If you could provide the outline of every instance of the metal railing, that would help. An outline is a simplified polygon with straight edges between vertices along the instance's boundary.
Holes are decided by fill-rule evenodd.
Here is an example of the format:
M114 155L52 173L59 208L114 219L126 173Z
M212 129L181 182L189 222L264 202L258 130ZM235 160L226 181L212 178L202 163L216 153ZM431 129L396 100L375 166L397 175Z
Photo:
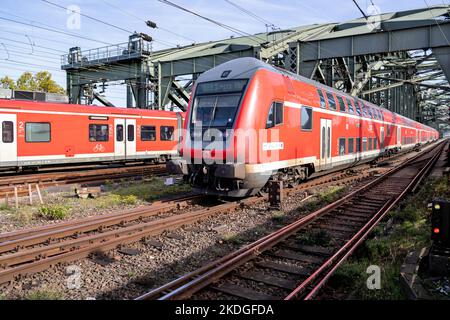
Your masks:
M143 42L129 43L131 42L97 48L84 51L72 52L61 57L61 66L80 66L94 64L100 62L104 63L133 58L151 54L151 44L141 41Z

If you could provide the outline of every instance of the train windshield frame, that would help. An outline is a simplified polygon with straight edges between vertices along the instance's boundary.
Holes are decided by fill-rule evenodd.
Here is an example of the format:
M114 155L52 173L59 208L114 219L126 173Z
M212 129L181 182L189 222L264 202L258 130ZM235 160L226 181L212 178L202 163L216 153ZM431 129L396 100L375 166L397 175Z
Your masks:
M228 129L233 127L237 112L241 103L243 95L248 83L248 79L239 79L235 80L223 80L200 83L197 86L190 119L190 124L197 127L200 123L203 129L213 128L222 129Z

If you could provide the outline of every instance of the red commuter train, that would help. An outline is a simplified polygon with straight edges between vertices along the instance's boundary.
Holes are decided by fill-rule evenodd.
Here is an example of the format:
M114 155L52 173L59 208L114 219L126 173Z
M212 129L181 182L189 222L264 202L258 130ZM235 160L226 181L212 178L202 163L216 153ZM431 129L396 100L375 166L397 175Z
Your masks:
M141 160L148 161L166 159L178 154L177 147L179 137L177 135L181 128L184 115L180 113L164 111L102 107L65 104L43 103L24 101L0 99L0 119L2 134L0 142L0 169L38 167L46 165L77 164L103 162L125 162Z
M274 67L253 58L240 58L221 65L202 74L196 83L186 116L185 135L181 149L183 158L168 162L169 171L183 173L193 186L209 194L238 197L255 194L273 177L292 183L297 183L320 171L343 168L360 162L372 160L384 154L414 147L438 139L439 133L432 128L372 104L311 80Z

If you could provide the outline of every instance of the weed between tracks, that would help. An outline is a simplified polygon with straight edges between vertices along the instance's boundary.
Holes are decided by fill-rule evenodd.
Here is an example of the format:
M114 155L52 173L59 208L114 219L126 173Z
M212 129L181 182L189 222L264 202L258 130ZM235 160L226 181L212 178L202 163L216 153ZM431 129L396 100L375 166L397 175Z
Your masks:
M330 246L332 243L332 238L330 234L325 230L311 230L304 233L302 233L298 235L296 239L299 244L306 245L314 245L326 247L326 246Z
M191 191L190 186L183 184L175 184L170 186L166 186L163 179L159 177L154 177L147 180L136 181L123 179L121 182L108 182L102 187L103 191L96 199L78 199L73 192L64 192L47 194L43 191L44 197L44 205L37 204L29 206L27 198L22 199L18 210L12 205L0 204L0 232L5 232L14 230L18 227L27 226L34 226L40 224L44 224L49 220L64 220L70 218L78 218L105 213L111 210L119 210L148 204L152 201L167 196L177 194L183 194Z
M40 207L38 210L39 215L47 219L52 220L64 219L68 216L70 212L70 208L66 207L68 206L54 204L56 205L44 206Z
M420 190L417 194L404 201L400 207L389 214L389 221L382 223L374 229L370 239L365 242L350 259L341 266L329 282L330 287L325 294L331 295L335 298L390 300L407 299L401 287L399 279L400 268L408 252L428 246L430 242L430 212L426 205L436 197L450 199L449 184L446 178L435 180L429 180ZM378 265L381 269L381 290L369 290L365 284L369 275L366 271L370 265Z
M133 197L137 200L150 201L169 195L182 193L186 193L191 191L191 187L186 184L176 184L168 186L164 184L164 180L158 177L153 177L148 180L142 183L138 183L130 181L126 182L122 182L120 185L114 184L108 184L105 189L115 195L121 196L123 198L129 197Z
M62 293L54 291L48 290L40 290L29 293L25 298L27 300L63 300L63 296Z

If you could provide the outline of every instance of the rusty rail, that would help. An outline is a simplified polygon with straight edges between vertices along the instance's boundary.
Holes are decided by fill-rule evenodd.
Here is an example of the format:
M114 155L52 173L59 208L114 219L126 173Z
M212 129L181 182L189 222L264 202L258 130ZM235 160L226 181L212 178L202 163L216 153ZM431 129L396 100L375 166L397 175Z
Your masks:
M114 180L133 177L136 176L149 176L167 173L164 165L143 165L137 166L103 169L92 169L79 171L44 173L40 173L28 175L10 176L0 177L0 197L10 196L14 196L14 188L18 189L18 195L28 195L28 184L37 184L42 188L46 188L52 186L83 183L101 183L107 180Z
M286 299L297 298L306 288L315 285L310 293L305 297L308 299L312 298L336 269L368 235L375 225L384 217L387 212L404 197L406 193L417 185L434 164L443 148L444 143L436 145L434 155L427 158L427 153L421 153L397 167L389 171L355 191L327 206L300 219L295 222L236 251L193 272L187 274L167 284L153 290L137 298L137 300L152 299L166 300L171 299L187 299L205 289L220 291L221 287L212 288L212 284L224 280L231 271L235 271L244 264L261 256L308 226L321 219L334 210L343 207L364 194L368 194L377 187L386 182L397 173L408 167L421 166L420 170L412 177L406 186L393 186L391 191L400 190L395 196L386 195L383 199L374 195L369 207L376 212L368 214L368 222L356 230L356 234L352 236L348 242L340 247L338 251L312 272L306 280L301 282L289 294L277 298ZM244 298L246 295L235 290L234 294ZM262 297L257 291L254 297ZM230 294L230 289L221 291Z

